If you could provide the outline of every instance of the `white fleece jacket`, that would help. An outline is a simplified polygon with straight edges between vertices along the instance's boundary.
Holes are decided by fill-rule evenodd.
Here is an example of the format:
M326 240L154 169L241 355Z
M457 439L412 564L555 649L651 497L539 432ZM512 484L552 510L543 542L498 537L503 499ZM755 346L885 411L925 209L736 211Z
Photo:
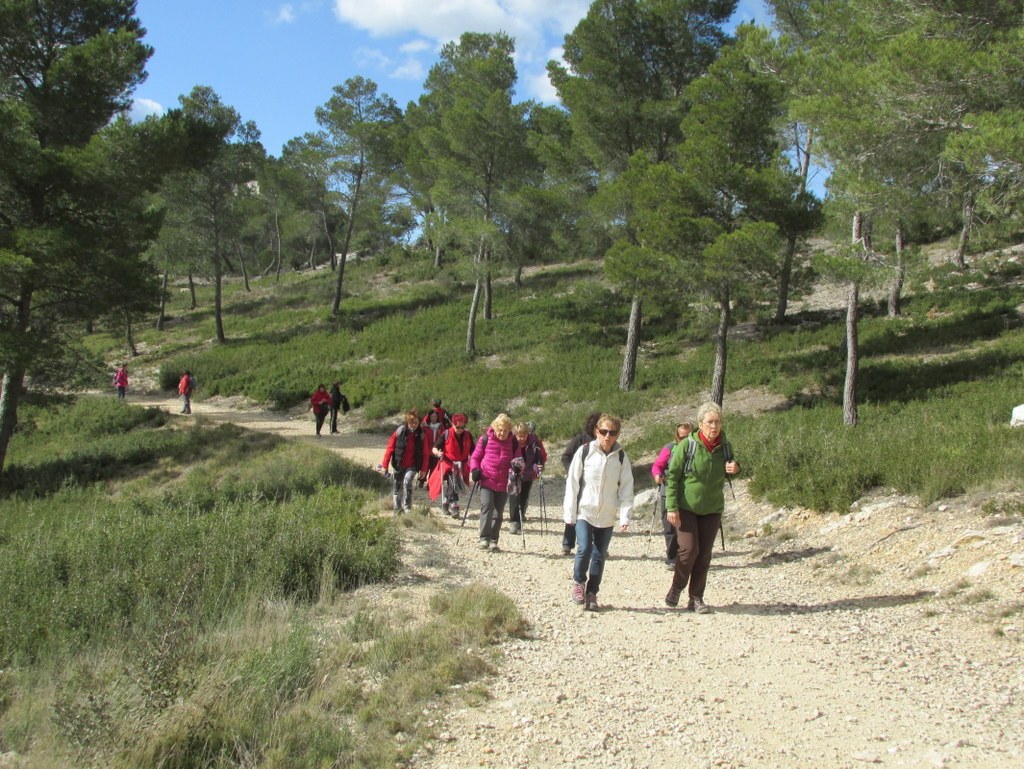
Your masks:
M620 447L617 442L607 455L599 448L598 441L594 440L589 445L584 462L582 446L573 456L567 475L563 507L565 523L574 524L580 517L599 529L615 526L617 516L620 525L629 524L633 505L634 491L633 474L628 456L623 452L620 463Z

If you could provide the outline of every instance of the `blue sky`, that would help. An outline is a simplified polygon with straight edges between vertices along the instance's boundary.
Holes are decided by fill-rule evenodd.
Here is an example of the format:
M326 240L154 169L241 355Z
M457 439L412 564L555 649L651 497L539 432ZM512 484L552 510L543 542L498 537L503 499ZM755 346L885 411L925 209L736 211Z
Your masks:
M393 97L402 109L419 96L426 75L444 43L458 38L463 31L506 32L515 37L519 96L554 104L556 99L544 72L547 60L560 57L562 39L585 14L590 2L577 0L409 0L138 0L137 13L147 31L145 41L156 50L147 65L148 79L136 90L134 115L154 114L178 106L178 99L197 85L208 85L245 120L253 120L261 131L264 147L275 156L289 139L317 129L313 111L329 99L333 87L358 74L376 81L379 91ZM761 0L740 0L735 20L768 23L769 17Z

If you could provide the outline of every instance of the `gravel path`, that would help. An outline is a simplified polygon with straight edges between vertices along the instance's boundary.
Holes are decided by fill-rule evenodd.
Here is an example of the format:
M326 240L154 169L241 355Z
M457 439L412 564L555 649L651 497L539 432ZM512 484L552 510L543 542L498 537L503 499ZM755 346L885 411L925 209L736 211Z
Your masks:
M560 555L562 481L546 480L547 534L538 518L536 487L523 538L502 533L500 553L478 551L472 517L461 533L457 522L444 518L440 535L410 531L403 574L393 586L365 588L385 601L426 601L430 593L475 581L491 585L511 596L531 624L530 638L507 643L487 704L438 715L441 738L414 758L415 767L817 767L1024 767L1024 530L1019 513L1000 518L982 514L982 500L963 499L925 508L912 499L882 493L843 516L771 509L749 499L740 481L726 511L727 548L716 549L706 597L715 614L697 615L662 604L670 581L659 536L647 537L651 504L638 494L637 520L629 533L614 535L597 612L586 612L569 601L572 560ZM198 402L195 413L313 441L309 418L271 417ZM343 434L318 441L361 463L377 463L385 437ZM1024 498L1010 494L1017 511L1024 510Z

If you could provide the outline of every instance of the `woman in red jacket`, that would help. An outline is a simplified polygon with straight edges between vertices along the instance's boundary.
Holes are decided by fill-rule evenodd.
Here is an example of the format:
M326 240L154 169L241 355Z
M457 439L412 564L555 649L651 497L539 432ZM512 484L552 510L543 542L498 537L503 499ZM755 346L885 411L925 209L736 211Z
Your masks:
M321 383L311 397L309 408L313 410L316 422L315 421L316 436L320 437L322 427L331 407L332 400L325 384Z
M470 480L469 460L474 446L473 436L466 428L467 416L460 413L452 416L452 426L440 432L434 439L432 454L439 459L428 479L428 490L432 500L440 496L443 513L458 519L460 513L458 488Z

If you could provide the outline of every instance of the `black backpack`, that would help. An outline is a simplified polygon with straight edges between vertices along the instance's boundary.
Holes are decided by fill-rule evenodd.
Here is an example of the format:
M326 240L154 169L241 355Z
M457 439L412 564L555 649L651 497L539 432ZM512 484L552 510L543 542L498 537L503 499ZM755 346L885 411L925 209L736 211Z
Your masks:
M345 394L340 394L340 403L341 409L343 413L348 413L350 409L350 405L348 400Z

